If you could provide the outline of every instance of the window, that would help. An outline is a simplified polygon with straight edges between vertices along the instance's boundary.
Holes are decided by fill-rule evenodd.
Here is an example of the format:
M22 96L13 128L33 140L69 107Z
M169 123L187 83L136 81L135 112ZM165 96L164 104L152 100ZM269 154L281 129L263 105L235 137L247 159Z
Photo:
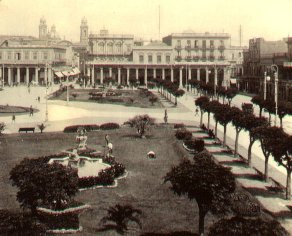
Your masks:
M37 52L33 52L33 60L37 60L38 59Z
M131 45L129 43L127 46L127 52L130 53L131 51Z
M116 45L117 53L121 53L122 49L121 51L121 43L119 43Z
M46 60L48 59L48 54L49 53L45 52L43 54L43 59Z
M151 63L152 63L152 55L148 55L148 62Z
M25 60L29 60L29 52L27 50L24 54Z
M15 60L21 60L21 53L19 52L15 52L14 56Z
M177 40L177 46L179 46L180 48L181 44L181 40Z
M166 57L166 63L170 63L170 56L168 54Z
M234 53L232 53L232 61L234 58Z
M195 40L194 45L195 48L199 47L198 46L198 40Z
M114 44L111 43L107 44L107 50L108 48L107 52L110 54L114 53L113 52L113 45Z
M189 40L187 40L187 46L191 47L189 46L191 46L191 41Z
M238 55L240 59L242 55L240 51Z
M202 43L202 47L205 48L206 48L206 40L203 40Z
M210 40L210 48L214 48L214 40Z
M191 57L191 51L187 51L187 56L190 57Z
M99 53L104 54L104 43L99 43L98 45L98 49Z
M139 62L142 63L144 62L144 56L143 55L139 55Z
M7 55L7 59L10 60L11 60L11 56L12 56L11 52L8 52Z
M2 52L0 52L0 60L2 60Z
M157 63L161 63L161 55L157 55Z

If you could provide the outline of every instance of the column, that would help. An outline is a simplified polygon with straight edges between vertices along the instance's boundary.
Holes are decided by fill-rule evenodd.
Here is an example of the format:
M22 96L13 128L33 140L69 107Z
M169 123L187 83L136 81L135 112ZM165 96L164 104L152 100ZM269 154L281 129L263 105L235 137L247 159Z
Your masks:
M209 72L208 67L205 68L206 74L206 85L209 81Z
M162 68L162 79L165 80L165 70L166 69Z
M130 70L128 67L127 70L127 78L126 76L127 81L126 82L128 86L129 84Z
M89 78L90 74L90 67L87 67L87 75Z
M182 80L182 68L178 69L180 70L179 73L179 87L183 88L181 87L183 87Z
M144 73L144 82L147 88L148 81L147 80L147 68L145 68Z
M121 83L121 68L118 68L118 85L122 84Z
M35 69L35 81L37 85L38 83L39 77L38 76L38 72L39 68L37 66Z
M214 70L214 75L215 73L214 77L214 81L216 87L218 83L218 71L216 67Z
M46 80L44 81L46 86L48 82L48 71L47 67L44 68L44 72L45 76L44 74L45 78L44 79Z
M112 68L109 68L109 77L112 77Z
M175 81L174 80L173 75L173 68L171 66L171 82Z
M3 83L4 81L4 77L2 71L2 65L0 68L0 78L2 78Z
M200 68L198 68L197 71L197 80L200 81Z
M156 78L156 68L153 68L153 78Z
M138 82L139 78L139 72L137 67L136 69L136 79Z
M48 82L51 83L52 83L52 77L53 79L52 73L52 69L50 68L48 68Z
M30 84L29 83L29 69L30 68L26 67L26 85Z
M11 86L11 68L8 68L8 85Z
M92 86L95 82L95 68L93 67L91 73L92 71L91 81Z
M101 66L100 71L100 83L103 84L103 68Z
M17 82L19 86L20 83L20 67L17 67Z
M191 68L189 68L188 71L188 80L191 80Z

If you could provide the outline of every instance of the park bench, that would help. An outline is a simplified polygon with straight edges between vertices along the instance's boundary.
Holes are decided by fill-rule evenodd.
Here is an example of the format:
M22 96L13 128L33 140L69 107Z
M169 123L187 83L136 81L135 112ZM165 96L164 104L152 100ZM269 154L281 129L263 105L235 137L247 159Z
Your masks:
M20 127L18 131L19 133L22 132L27 132L25 133L29 132L33 132L34 134L35 128L36 127L21 127L21 129Z

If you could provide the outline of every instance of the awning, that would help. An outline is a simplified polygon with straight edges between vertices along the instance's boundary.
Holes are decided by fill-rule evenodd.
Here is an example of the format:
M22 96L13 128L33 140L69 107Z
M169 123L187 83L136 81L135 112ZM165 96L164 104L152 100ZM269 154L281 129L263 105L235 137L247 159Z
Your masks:
M72 74L68 71L62 71L62 74L66 76L70 76Z
M60 72L55 72L55 76L56 75L60 78L65 76Z
M73 71L75 75L80 74L80 70L76 67L72 69L74 70Z

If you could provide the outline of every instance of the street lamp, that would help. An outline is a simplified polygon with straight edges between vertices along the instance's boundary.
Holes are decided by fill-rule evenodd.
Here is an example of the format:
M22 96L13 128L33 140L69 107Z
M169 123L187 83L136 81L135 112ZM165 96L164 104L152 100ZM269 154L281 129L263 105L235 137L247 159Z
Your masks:
M275 100L275 116L274 125L277 126L277 122L278 108L278 66L274 64L272 65L271 66L272 71L274 71L275 81L274 79L275 83L275 98L274 96Z
M48 73L47 68L48 70L48 65L46 62L46 66L45 68L46 72L45 70L46 79L45 77L46 81L46 109L45 118L45 122L49 121L48 120L48 96L47 92L48 88Z

